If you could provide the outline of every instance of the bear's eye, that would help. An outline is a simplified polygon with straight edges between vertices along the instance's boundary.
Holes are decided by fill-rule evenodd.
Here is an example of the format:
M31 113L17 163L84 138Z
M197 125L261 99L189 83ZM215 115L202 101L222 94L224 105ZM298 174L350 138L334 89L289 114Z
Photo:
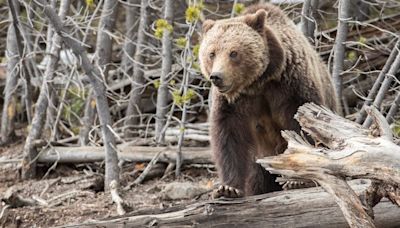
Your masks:
M236 58L237 56L237 52L236 51L232 51L231 53L230 51L230 57L232 58Z
M209 58L212 59L215 57L215 53L213 52L212 51L209 55Z

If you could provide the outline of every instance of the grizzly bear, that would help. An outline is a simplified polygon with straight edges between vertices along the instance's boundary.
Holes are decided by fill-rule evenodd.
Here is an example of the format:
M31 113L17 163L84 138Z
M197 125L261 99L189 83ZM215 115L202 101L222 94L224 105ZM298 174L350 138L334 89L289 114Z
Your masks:
M212 89L211 126L210 130L212 151L222 185L215 191L215 197L240 197L244 195L252 195L281 190L281 186L275 181L276 176L271 174L255 162L256 158L277 155L285 151L287 144L281 135L281 130L292 130L300 132L300 127L294 117L298 107L308 102L313 102L327 107L334 111L338 111L338 104L335 98L334 88L326 66L304 36L296 27L294 23L277 7L270 4L249 6L243 15L233 18L214 21L206 20L203 25L202 37L199 54L201 70L204 76L211 81L213 85Z

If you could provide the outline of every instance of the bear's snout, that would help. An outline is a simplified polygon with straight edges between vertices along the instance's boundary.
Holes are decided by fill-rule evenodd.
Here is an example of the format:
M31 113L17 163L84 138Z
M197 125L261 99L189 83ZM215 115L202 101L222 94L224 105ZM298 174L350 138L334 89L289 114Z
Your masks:
M220 72L214 72L210 74L210 79L213 84L218 87L222 87L223 85L223 74Z

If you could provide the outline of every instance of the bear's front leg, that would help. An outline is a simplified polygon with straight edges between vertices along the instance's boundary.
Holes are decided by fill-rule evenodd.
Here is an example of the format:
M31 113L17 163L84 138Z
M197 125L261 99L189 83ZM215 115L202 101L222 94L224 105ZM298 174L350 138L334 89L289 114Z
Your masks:
M278 183L276 181L277 175L269 173L266 169L259 164L255 163L254 163L250 172L249 179L248 177L246 193L249 195L255 195L267 193L275 191L280 191L282 190L282 186Z
M225 107L220 105L214 108L211 123L211 145L220 180L222 185L214 192L214 198L222 197L235 198L245 196L245 184L254 163L254 157L253 153L254 143L248 120L243 114L234 111L228 107Z

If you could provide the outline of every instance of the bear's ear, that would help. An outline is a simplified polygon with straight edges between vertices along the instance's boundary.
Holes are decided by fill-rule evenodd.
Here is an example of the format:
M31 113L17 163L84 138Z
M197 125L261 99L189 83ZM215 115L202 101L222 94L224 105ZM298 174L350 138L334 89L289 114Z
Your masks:
M266 16L266 11L262 9L260 9L254 14L253 14L245 16L244 22L255 30L260 33L263 33L264 29L264 25Z
M208 31L214 26L215 22L216 21L208 19L204 21L202 27L202 33L204 34Z

